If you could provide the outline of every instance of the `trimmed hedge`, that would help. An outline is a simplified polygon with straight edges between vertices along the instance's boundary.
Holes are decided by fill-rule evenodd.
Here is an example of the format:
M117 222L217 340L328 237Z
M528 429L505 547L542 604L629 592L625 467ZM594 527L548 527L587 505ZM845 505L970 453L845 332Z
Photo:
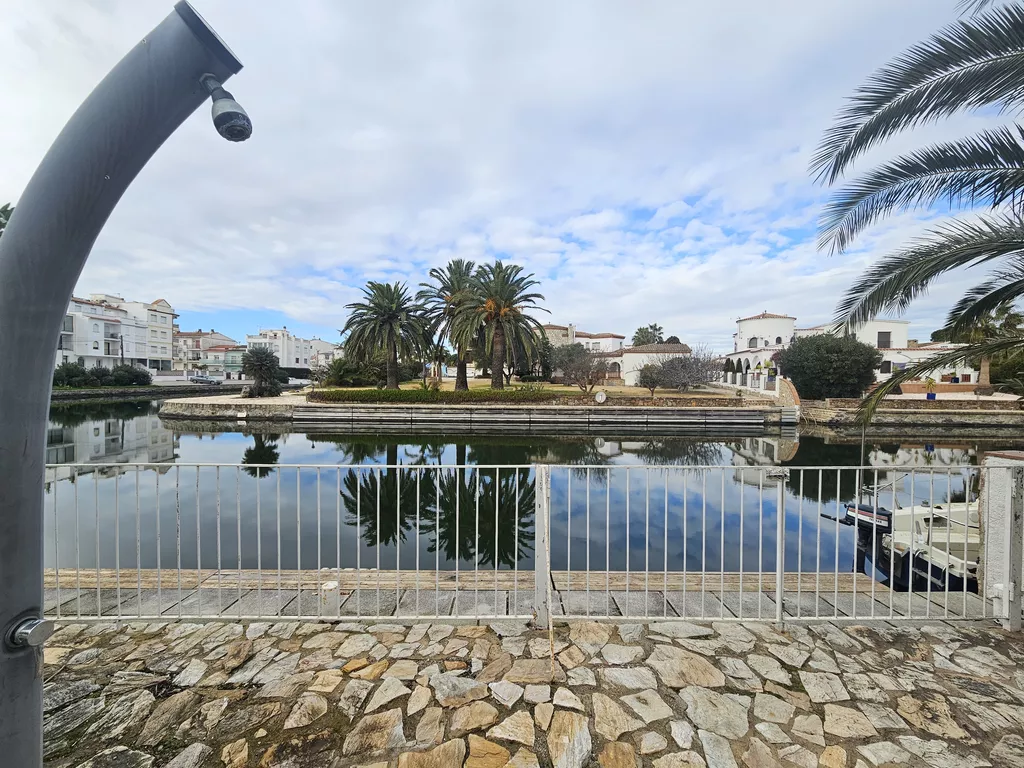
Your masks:
M562 396L558 393L541 390L520 388L516 389L498 390L480 389L463 391L418 389L406 390L364 389L339 389L317 390L307 396L308 401L332 403L404 403L408 404L527 403L550 402Z

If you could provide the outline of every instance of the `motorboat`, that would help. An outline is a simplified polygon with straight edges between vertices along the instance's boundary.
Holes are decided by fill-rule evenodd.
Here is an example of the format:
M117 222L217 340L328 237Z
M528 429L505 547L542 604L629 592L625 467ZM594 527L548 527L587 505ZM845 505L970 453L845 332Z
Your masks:
M933 589L941 590L977 592L977 574L982 551L977 502L957 502L932 506L920 505L898 510L891 515L892 531L882 536L882 557L889 567L891 579L911 589L914 582L931 582Z

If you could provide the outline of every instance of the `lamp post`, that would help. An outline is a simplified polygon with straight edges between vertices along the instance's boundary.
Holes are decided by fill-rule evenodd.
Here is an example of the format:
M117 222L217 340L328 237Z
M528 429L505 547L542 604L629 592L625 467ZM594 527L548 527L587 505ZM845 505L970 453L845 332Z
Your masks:
M0 763L21 768L42 767L42 647L53 625L43 619L43 495L46 429L54 358L60 327L73 290L95 240L125 190L157 149L208 97L213 97L213 121L219 133L233 142L247 139L251 132L250 119L221 84L241 69L241 63L192 7L185 0L124 56L75 112L52 145L26 187L0 241L0 360L0 536Z

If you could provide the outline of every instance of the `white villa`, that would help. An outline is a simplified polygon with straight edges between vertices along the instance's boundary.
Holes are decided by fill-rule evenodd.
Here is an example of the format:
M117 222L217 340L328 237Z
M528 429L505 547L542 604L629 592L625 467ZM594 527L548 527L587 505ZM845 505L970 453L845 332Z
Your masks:
M734 351L724 356L741 372L756 375L774 365L771 361L772 356L786 347L797 338L834 332L832 323L803 328L796 328L796 317L765 312L737 320L737 329L734 335ZM963 345L937 342L919 343L908 338L909 320L878 319L866 323L857 330L856 336L860 341L875 347L882 353L883 360L876 374L877 381L885 381L894 372L923 361L938 353L954 350ZM961 383L978 383L978 370L965 365L936 369L931 375L936 381L948 381L957 376Z
M634 347L624 345L625 336L609 332L597 333L590 333L578 330L572 323L566 326L548 324L543 327L551 344L556 347L577 343L581 344L589 351L600 354L608 360L608 372L606 380L607 384L623 384L629 386L638 386L639 371L646 365L660 363L670 358L689 356L693 350L686 344L653 344Z

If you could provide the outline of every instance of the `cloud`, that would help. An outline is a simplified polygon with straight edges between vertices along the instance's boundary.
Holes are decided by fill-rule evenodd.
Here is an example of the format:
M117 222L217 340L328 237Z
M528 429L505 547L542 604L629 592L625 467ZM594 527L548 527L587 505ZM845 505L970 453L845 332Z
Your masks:
M653 320L690 343L730 344L735 317L765 309L797 315L802 324L822 323L859 269L925 226L927 215L899 216L865 233L848 255L830 258L816 251L814 223L824 194L807 175L807 163L820 136L852 89L880 64L954 18L954 0L767 3L743 0L729 4L595 4L579 0L558 3L464 4L425 0L398 13L391 3L342 4L311 0L281 9L266 3L196 0L196 5L246 64L228 86L254 118L253 138L237 146L219 140L202 108L163 146L126 195L99 238L78 289L169 299L181 312L236 308L280 312L332 336L366 279L418 281L449 258L511 258L537 273L554 321L627 334ZM5 160L0 199L15 199L65 120L115 62L169 11L157 0L54 0L8 8L0 35L0 62L12 118L0 123ZM949 281L913 307L914 331L922 335L939 323L957 288ZM926 135L940 137L975 129L991 118L966 117ZM922 138L909 134L892 147L911 147Z

